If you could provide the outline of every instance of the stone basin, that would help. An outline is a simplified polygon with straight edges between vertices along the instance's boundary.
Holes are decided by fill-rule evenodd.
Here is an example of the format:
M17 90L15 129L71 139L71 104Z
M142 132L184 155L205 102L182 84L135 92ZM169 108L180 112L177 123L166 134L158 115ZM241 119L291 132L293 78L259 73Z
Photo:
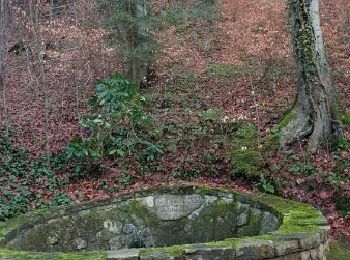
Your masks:
M28 214L0 223L0 259L305 259L316 260L326 259L328 252L328 228L324 216L316 209L311 206L268 195L247 195L228 190L189 186L177 186L175 187L162 187L151 190L128 194L107 200L52 209Z

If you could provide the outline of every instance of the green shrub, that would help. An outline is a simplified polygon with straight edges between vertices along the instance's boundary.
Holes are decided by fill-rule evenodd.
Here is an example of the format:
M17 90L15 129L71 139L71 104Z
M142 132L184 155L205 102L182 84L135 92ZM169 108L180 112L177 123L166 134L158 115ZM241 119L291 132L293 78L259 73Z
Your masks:
M262 158L260 152L252 150L240 151L242 150L234 150L232 155L233 157L234 168L237 172L242 173L247 177L250 178L254 177L258 175L258 171L262 163Z
M275 188L272 182L268 181L264 174L260 174L260 178L258 183L256 183L253 187L255 190L260 191L260 190L268 194L274 194L275 192Z
M253 148L257 148L258 131L256 127L253 124L244 122L246 123L242 123L237 130L235 137L235 145L243 147L243 146Z
M234 143L235 147L232 153L232 160L234 168L235 173L239 173L242 174L249 179L259 176L259 170L262 164L262 157L258 145L258 133L257 129L253 124L247 123L243 123L238 129L235 136Z
M350 198L345 196L338 196L336 199L336 206L337 210L340 214L345 216L346 215L350 214Z
M215 123L219 122L221 115L222 117L223 112L217 109L209 109L204 111L201 114L201 121L205 123L206 122L211 122Z
M75 164L75 171L78 175L83 172L88 172L92 170L98 170L98 166L101 159L107 157L126 157L136 155L146 161L153 161L164 152L161 144L154 143L151 134L155 126L153 117L146 110L146 99L138 91L138 87L118 74L116 75L101 82L96 85L97 93L88 101L92 109L92 113L86 116L82 122L82 126L86 128L90 133L88 137L83 139L79 138L71 141L68 146L65 153L66 159Z
M171 177L176 178L178 178L184 180L191 180L199 178L200 176L204 174L204 170L203 168L191 167L187 167L179 166L171 173Z

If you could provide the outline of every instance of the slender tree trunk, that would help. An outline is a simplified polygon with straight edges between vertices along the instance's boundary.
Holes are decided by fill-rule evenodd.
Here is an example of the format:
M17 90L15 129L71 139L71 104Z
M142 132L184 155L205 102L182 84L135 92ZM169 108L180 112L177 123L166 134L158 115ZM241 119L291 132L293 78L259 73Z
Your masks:
M141 45L145 43L148 39L149 29L144 25L137 25L133 21L129 28L128 35L129 33L129 44L133 53L131 54L131 58L129 62L129 70L128 74L131 79L135 82L139 82L146 76L148 64L138 57L136 54L141 47ZM129 0L128 5L128 14L136 19L142 19L148 15L149 9L148 0Z
M148 43L149 39L149 29L146 24L141 24L137 29L137 39L136 44L139 49L141 45L146 44ZM135 15L136 17L141 19L147 17L149 14L149 5L148 0L139 0L135 8ZM137 77L138 81L141 81L147 74L147 70L150 65L146 61L142 60L138 62L137 73ZM146 53L148 54L143 54L147 56L151 55L151 53L150 53Z
M46 155L49 161L51 155L50 150L49 138L50 134L49 110L50 108L49 97L46 79L44 64L43 55L42 56L43 47L41 43L42 42L40 30L39 8L40 0L36 0L38 1L33 1L30 5L30 22L33 28L33 40L34 60L38 60L39 78L39 86L40 94L44 100L44 109L43 109L45 121L45 145Z
M289 13L294 53L298 68L298 89L295 103L289 115L290 121L282 130L281 141L281 146L283 147L298 140L300 138L309 137L309 144L308 148L309 152L313 152L325 145L333 138L342 138L342 126L338 119L338 115L340 106L336 93L331 84L329 68L326 57L320 22L319 9L319 0L288 0Z
M0 0L0 88L2 92L3 114L5 126L4 133L6 138L8 138L9 124L8 122L7 107L6 89L5 82L5 63L7 50L6 45L7 31L9 15L8 12L8 8L7 1L5 0Z

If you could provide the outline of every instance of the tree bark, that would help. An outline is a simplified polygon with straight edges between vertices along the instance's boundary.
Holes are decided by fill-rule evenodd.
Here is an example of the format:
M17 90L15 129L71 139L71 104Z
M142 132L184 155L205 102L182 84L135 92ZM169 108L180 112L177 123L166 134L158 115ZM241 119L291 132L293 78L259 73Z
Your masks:
M143 80L147 73L147 69L149 65L141 59L135 55L138 49L141 49L144 44L148 41L149 33L149 29L144 23L143 25L141 20L149 15L149 5L148 0L129 0L129 4L128 9L129 15L135 18L140 20L139 25L133 22L128 31L129 37L129 46L131 46L133 52L135 53L130 56L132 57L129 62L129 70L128 74L130 79L134 82L139 82Z
M340 138L343 136L341 123L338 119L339 115L340 103L334 90L331 83L329 67L327 61L320 23L319 6L319 0L288 0L289 17L292 36L293 49L298 69L298 83L297 96L293 107L290 113L290 122L282 128L280 142L282 147L292 143L301 138L309 137L308 147L308 151L312 153L330 142L332 138Z
M9 124L8 122L7 107L6 89L5 82L5 63L7 51L6 44L7 35L7 31L9 23L8 4L6 0L0 0L0 88L2 92L2 98L4 129L4 133L6 138L8 138Z

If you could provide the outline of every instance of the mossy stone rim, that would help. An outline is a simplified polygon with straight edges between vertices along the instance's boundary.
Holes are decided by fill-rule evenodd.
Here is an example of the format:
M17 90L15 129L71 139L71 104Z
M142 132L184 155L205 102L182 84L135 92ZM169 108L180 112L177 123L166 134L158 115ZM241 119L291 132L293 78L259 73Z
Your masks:
M120 259L191 259L191 256L202 255L209 256L209 259L239 259L265 259L278 257L314 249L322 245L322 252L328 252L328 244L327 244L329 228L325 218L319 210L309 205L265 194L250 195L230 190L213 188L206 186L165 186L149 190L126 194L106 200L36 211L0 223L0 259ZM277 230L264 235L239 238L231 238L219 241L196 244L186 244L160 248L137 249L123 250L124 257L118 258L118 252L67 253L43 253L25 252L6 249L6 242L15 236L19 230L45 222L56 217L91 208L102 207L117 201L139 198L163 193L170 194L200 194L221 197L229 196L238 197L242 201L258 207L263 207L278 216L282 223Z

